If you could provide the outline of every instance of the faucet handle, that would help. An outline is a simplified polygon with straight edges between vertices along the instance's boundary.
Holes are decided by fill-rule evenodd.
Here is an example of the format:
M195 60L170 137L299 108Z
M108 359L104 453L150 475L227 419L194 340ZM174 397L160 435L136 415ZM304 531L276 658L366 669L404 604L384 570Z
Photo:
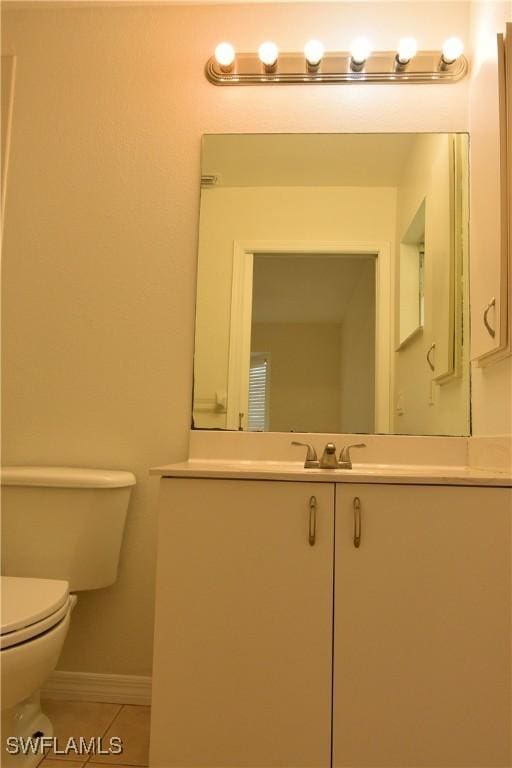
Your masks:
M340 453L339 462L347 465L347 468L352 469L352 463L350 453L351 448L365 448L367 444L363 443L359 443L357 444L351 444L346 446L342 449Z
M318 458L315 450L313 446L307 443L296 441L291 441L291 445L295 446L299 446L306 447L307 451L305 460L304 465L305 468L318 466Z

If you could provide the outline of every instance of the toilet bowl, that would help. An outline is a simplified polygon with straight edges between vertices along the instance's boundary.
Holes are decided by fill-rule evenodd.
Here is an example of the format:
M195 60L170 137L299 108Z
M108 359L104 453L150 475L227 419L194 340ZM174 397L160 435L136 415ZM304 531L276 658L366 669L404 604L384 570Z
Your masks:
M50 720L42 713L39 702L39 690L56 665L69 627L70 615L77 598L69 593L67 580L59 580L1 576L0 580L1 598L1 619L0 652L2 707L2 733L11 737L10 743L4 745L3 766L24 766L36 765L42 755L35 741L25 753L24 745L30 737L53 735Z
M2 547L0 663L1 667L1 735L0 765L4 768L31 768L40 762L42 745L36 739L54 735L51 722L40 709L40 689L56 666L69 628L71 613L77 599L71 592L107 587L116 581L121 546L129 500L135 477L131 472L59 467L4 467L1 472L2 508Z

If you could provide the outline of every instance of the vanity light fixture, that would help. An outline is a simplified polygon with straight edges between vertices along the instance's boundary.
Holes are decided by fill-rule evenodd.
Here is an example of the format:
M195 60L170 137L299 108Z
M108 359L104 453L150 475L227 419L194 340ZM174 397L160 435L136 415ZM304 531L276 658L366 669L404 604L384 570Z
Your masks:
M372 49L371 45L368 39L364 37L356 37L352 44L350 52L351 56L350 61L350 67L353 72L361 72L364 68L366 62L371 53Z
M218 45L213 56L207 62L205 72L207 79L215 85L312 84L412 83L416 84L456 82L465 76L468 70L468 63L463 53L464 47L461 39L452 37L446 40L441 51L418 51L417 41L412 37L401 38L395 51L372 51L371 43L364 37L358 37L353 41L350 52L326 52L320 40L311 40L307 42L302 53L280 53L275 42L267 41L260 45L257 53L236 53L232 44L224 42Z
M306 60L308 71L317 71L325 52L325 46L318 40L312 39L305 44L304 51L304 55Z
M276 69L279 52L276 44L271 41L266 41L259 46L258 53L259 58L264 67L266 72L272 72Z

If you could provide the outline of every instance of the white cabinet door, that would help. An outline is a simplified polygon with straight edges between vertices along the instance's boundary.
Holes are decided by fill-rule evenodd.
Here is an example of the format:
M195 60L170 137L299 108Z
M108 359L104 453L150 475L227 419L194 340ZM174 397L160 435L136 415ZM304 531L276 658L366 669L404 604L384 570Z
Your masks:
M511 724L510 614L511 594L510 565L512 493L511 489L337 484L336 499L333 767L427 767L511 766L510 742ZM354 498L360 499L361 539L359 548L354 547Z
M474 71L470 88L470 135L471 198L470 211L471 248L471 341L472 357L483 365L496 360L510 352L509 325L508 314L510 310L510 260L509 243L510 189L511 159L506 156L511 151L512 103L510 96L512 92L512 26L508 24L505 44L502 35L497 41L495 36L485 32L478 41L474 56ZM507 3L482 4L482 30L500 29L508 11Z
M327 768L330 764L331 734L332 625L334 484L223 480L162 479L161 491L150 764L156 768L171 768L175 766L281 768ZM315 545L309 543L310 524L314 523L309 504L312 496L317 497Z

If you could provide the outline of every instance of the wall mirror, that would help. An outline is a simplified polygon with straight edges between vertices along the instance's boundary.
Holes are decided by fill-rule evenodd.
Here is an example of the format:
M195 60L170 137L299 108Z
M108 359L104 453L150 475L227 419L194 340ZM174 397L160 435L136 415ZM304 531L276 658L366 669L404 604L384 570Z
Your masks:
M194 380L193 424L195 428L257 431L469 435L470 424L468 340L468 138L466 134L236 134L203 136L202 147Z

